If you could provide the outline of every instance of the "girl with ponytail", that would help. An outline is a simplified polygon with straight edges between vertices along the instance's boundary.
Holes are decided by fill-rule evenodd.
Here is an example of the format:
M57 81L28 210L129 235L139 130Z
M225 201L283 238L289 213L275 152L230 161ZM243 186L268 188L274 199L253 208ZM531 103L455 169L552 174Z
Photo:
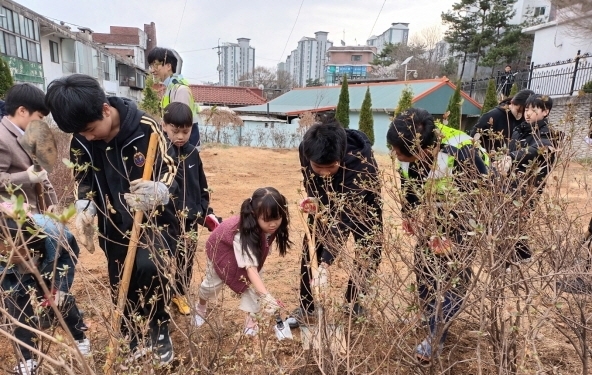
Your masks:
M199 300L193 320L194 325L200 326L205 323L207 300L217 297L225 284L242 297L239 308L247 313L244 331L246 335L255 336L258 331L255 315L261 312L272 315L283 305L270 294L262 280L262 268L269 253L272 243L275 242L281 256L285 255L292 243L289 239L289 216L286 198L273 187L258 188L249 199L244 200L241 206L240 215L229 218L219 225L211 234L206 244L207 262L205 278L199 288Z

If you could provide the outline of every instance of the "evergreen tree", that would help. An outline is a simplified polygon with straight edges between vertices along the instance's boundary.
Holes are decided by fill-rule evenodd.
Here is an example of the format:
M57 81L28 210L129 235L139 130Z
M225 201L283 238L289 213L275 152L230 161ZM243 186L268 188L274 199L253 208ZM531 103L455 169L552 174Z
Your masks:
M511 88L510 95L508 96L512 97L517 94L519 90L518 87L517 83L514 83Z
M491 109L495 108L498 104L496 89L496 84L494 79L490 79L488 85L481 113L482 114L489 112Z
M472 52L472 41L476 34L477 26L477 19L474 13L466 13L465 1L461 1L453 5L452 10L441 14L442 22L449 27L445 33L444 40L449 44L450 52L460 59L461 63L461 69L459 74L459 78L463 77L464 72L467 59Z
M156 92L153 87L154 81L152 75L149 75L145 83L145 87L143 91L143 98L141 103L140 108L147 113L152 116L159 117L161 116L160 109L160 100Z
M360 113L359 126L359 130L366 134L370 141L373 146L375 139L374 134L374 124L372 110L372 106L371 95L368 86L365 96L361 109Z
M336 110L335 117L345 129L349 127L349 95L347 79L347 75L343 75L343 81L341 86L341 90L338 103Z
M402 92L400 97L396 109L395 107L394 115L395 117L402 113L413 106L413 93L412 88L408 85L406 85Z
M0 58L0 98L4 99L6 93L14 84L13 78L9 67L8 62Z
M448 116L448 126L457 129L461 129L461 107L462 103L461 88L461 83L459 80L456 85L456 89L451 97L447 108Z

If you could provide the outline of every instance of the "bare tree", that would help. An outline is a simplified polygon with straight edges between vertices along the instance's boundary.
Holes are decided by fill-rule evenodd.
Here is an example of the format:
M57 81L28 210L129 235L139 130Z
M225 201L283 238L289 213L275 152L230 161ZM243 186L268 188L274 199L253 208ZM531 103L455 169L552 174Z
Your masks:
M577 38L589 38L589 35L592 30L592 3L588 0L552 0L552 4L556 9L557 14L556 18L559 23L567 25L570 35Z
M239 78L240 83L239 84L240 86L249 87L258 87L262 84L264 88L273 88L277 81L277 76L275 71L269 68L261 66L254 67L253 73L247 73L243 75Z

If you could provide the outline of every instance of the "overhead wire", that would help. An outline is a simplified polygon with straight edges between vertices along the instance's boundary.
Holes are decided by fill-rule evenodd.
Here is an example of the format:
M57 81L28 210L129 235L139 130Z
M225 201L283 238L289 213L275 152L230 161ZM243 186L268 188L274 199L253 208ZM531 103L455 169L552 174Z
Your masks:
M290 39L295 27L299 17L304 1L305 0L302 0L295 20L289 35L286 42L283 50L278 62L281 62Z
M185 0L184 6L183 9L181 16L177 33L173 47L175 47L177 42L182 24L186 8L187 2L187 0Z
M372 35L372 33L374 29L380 15L383 9L386 2L386 0L384 0L384 1L381 7L373 25L369 35L368 38L369 39Z

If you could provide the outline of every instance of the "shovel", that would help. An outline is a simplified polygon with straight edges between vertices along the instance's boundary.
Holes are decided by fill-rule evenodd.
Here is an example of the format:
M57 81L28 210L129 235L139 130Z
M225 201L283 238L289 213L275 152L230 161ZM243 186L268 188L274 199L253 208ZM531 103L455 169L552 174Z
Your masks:
M23 135L18 137L17 140L22 148L28 155L31 159L33 163L35 171L39 172L45 169L48 173L52 171L57 159L58 153L56 143L52 132L49 126L46 122L39 120L35 120L29 123ZM35 191L37 196L38 208L41 212L45 211L47 207L44 198L43 186L40 182L35 185ZM58 202L50 202L51 205Z

